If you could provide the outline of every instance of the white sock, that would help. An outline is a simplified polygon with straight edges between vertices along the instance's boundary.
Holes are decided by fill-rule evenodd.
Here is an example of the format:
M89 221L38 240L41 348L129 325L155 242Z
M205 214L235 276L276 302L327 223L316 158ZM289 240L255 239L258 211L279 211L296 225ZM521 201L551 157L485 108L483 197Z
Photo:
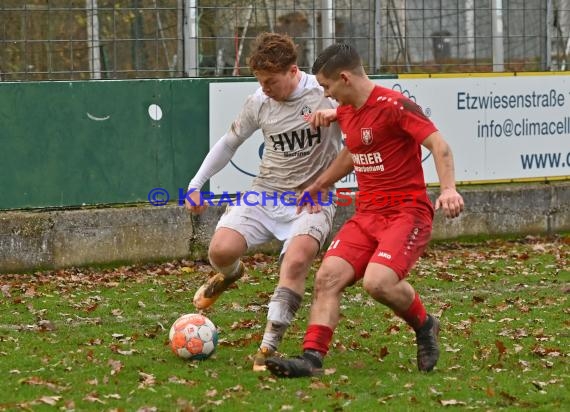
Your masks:
M269 303L268 319L261 345L261 347L265 347L275 351L278 347L282 340L286 330L290 324L301 304L302 296L288 288L282 287L277 287Z
M226 266L218 266L214 264L210 259L210 262L211 266L217 271L223 274L225 278L232 277L237 271L240 265L240 258L230 265Z

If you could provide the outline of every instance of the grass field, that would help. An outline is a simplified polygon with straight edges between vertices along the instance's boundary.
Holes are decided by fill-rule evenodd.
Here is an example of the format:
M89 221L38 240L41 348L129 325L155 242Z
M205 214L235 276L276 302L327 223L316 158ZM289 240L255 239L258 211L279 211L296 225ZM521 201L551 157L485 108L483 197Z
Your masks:
M153 411L427 411L436 409L492 411L496 410L535 411L570 410L570 234L547 237L528 237L517 239L486 239L433 243L409 277L431 312L442 318L440 341L442 355L434 373L420 374L416 368L414 334L390 311L368 298L359 284L347 290L342 306L343 318L333 338L333 346L325 362L326 373L318 378L276 379L267 373L256 374L251 371L251 355L256 351L265 324L266 306L276 281L276 258L257 254L246 259L248 273L235 288L227 292L207 314L219 328L220 340L215 356L203 362L184 362L167 349L168 331L173 321L182 314L194 311L190 303L195 290L208 276L211 268L202 262L181 261L112 268L81 268L14 275L0 274L0 410ZM303 306L286 337L280 351L287 355L298 355L307 320L311 283L310 279Z

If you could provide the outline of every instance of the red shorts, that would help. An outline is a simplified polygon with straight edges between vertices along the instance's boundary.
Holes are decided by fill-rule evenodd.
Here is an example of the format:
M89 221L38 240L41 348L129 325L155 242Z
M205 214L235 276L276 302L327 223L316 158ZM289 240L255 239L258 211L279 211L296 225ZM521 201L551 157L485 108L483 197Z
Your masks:
M343 225L333 240L324 257L336 256L345 260L354 267L356 281L362 278L369 263L373 262L388 266L396 272L400 279L405 278L414 264L424 251L431 237L432 223L432 217L431 213L416 209L407 209L387 215L368 213L357 213Z

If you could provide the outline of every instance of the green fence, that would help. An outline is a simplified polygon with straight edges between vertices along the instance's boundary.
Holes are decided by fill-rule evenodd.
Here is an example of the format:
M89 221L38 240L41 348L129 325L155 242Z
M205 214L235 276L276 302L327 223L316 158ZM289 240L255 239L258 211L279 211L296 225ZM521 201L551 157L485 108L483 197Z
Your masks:
M39 208L69 208L93 205L105 205L147 202L150 190L163 187L171 196L171 201L178 201L178 188L186 188L189 179L194 176L209 148L209 85L213 82L250 82L256 80L251 77L232 78L171 79L161 80L106 80L100 81L0 83L0 164L2 168L0 175L0 210ZM156 116L157 112L148 108L160 106L162 117ZM382 75L371 78L396 78L396 75Z
M163 187L170 193L178 193L177 188L185 186L200 164L209 147L208 128L209 107L208 98L209 79L175 79L165 80L12 83L0 83L0 163L2 170L0 177L0 209L62 207L147 201L148 192L154 187ZM150 105L158 105L163 113L159 121L156 110L149 113Z

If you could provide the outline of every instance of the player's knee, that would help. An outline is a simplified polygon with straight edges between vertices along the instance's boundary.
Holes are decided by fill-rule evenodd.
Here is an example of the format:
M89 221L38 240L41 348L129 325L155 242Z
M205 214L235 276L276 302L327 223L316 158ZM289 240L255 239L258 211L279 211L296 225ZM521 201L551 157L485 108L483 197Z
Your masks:
M210 262L213 266L217 268L227 266L239 259L239 255L237 255L227 248L223 247L223 244L215 243L217 244L211 244L208 251L208 257Z
M210 262L211 263L217 266L227 266L233 263L243 255L247 249L245 242L241 237L224 236L220 233L217 232L212 239L209 246L208 255Z
M366 292L372 297L377 300L381 302L386 302L390 301L390 297L392 293L393 286L383 282L379 282L378 280L373 278L365 277L363 280L363 287Z
M316 295L327 294L338 294L347 286L349 282L342 276L332 270L328 270L324 265L319 270L315 276L315 284L314 286Z
M282 264L281 271L281 277L287 277L293 279L303 278L306 277L311 261L300 255L291 255L286 257Z

